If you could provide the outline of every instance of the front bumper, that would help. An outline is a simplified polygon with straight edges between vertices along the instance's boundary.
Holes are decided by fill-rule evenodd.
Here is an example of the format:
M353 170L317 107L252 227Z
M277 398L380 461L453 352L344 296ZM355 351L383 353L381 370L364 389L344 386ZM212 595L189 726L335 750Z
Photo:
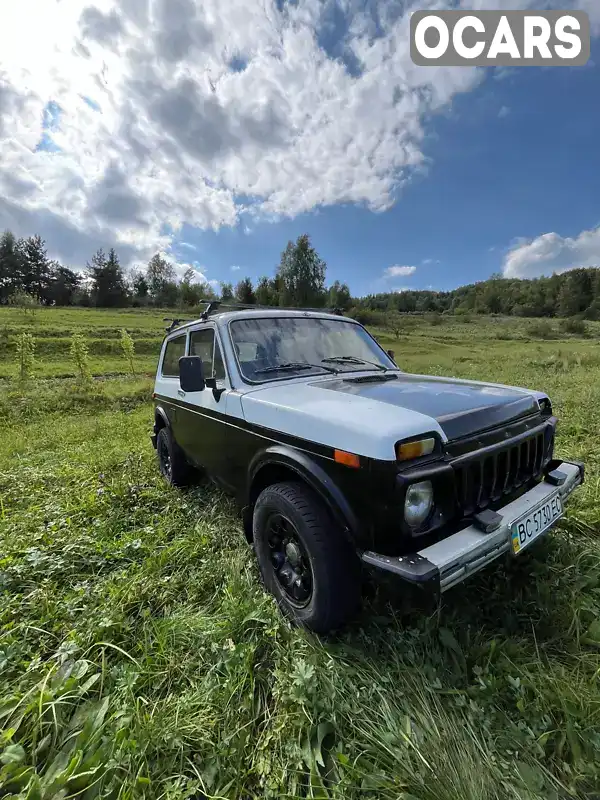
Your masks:
M511 524L558 491L564 504L575 488L584 482L584 469L581 463L556 461L543 481L517 499L497 511L496 526L491 532L485 532L483 525L472 524L458 532L412 554L397 557L382 555L368 550L362 554L362 561L371 567L392 573L411 584L423 584L443 592L458 584L497 558L511 550Z

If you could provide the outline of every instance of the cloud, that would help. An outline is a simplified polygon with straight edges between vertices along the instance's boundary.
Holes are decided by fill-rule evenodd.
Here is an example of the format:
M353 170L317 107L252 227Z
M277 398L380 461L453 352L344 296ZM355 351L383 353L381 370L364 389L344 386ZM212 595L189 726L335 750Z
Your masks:
M238 271L242 268L240 266L236 265L232 265L231 268L232 271Z
M192 283L214 283L214 281L209 281L204 271L198 268L195 264L183 263L178 262L171 257L166 253L162 252L161 255L172 265L176 281L181 281L181 280L189 269L193 270Z
M387 278L393 278L401 276L406 277L414 274L417 268L414 266L401 266L397 265L387 268L384 272L384 276Z
M589 16L590 20L592 35L596 35L600 34L600 3L596 0L578 0L577 4L576 4L579 9L587 12Z
M507 117L510 113L510 108L507 106L503 105L499 110L498 112L498 116L499 118L503 118Z
M391 207L412 175L424 164L425 119L480 83L485 73L476 68L415 67L410 58L408 32L413 0L391 4L381 0L295 0L78 0L21 0L0 5L0 228L10 224L19 236L42 230L55 256L81 267L99 243L117 248L125 264L141 262L158 250L166 251L185 225L202 230L241 225L246 234L253 220L274 220L341 203L359 204L377 212ZM52 102L61 113L44 139L44 111ZM440 0L436 5L451 6L454 0Z
M554 232L545 234L531 240L521 241L510 250L504 260L503 271L504 277L530 278L564 272L579 267L600 267L600 226L592 230L584 231L574 238L565 238Z

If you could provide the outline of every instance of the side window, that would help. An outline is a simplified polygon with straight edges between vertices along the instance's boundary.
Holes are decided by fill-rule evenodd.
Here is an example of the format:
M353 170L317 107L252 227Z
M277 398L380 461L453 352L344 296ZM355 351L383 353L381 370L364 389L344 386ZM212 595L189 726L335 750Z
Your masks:
M169 377L179 377L179 358L185 355L185 349L186 337L184 336L177 337L168 341L165 351L161 371L162 376Z
M221 350L218 341L215 337L214 329L210 328L205 328L191 333L190 340L190 355L196 355L201 357L203 362L205 377L214 377L221 380L225 379L225 370Z

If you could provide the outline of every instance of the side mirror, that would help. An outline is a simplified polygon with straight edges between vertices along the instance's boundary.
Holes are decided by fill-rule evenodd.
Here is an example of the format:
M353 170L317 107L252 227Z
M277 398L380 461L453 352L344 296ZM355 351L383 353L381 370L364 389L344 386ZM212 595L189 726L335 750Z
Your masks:
M204 391L206 384L204 374L202 359L198 356L184 356L179 359L180 381L181 388L185 392L191 392Z
M394 351L390 349L391 350L387 350L387 354L395 364L395 356Z

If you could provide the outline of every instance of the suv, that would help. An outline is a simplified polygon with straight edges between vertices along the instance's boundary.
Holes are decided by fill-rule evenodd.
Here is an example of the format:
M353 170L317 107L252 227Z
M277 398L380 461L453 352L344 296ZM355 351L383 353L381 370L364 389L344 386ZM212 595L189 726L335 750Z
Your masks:
M392 574L402 581L443 593L505 553L519 554L563 516L563 505L584 477L583 464L553 459L556 419L545 393L494 384L404 373L360 323L336 314L314 311L257 308L214 312L213 302L199 320L170 329L162 345L154 392L155 414L153 441L162 475L175 486L186 484L194 467L202 470L239 502L246 539L253 544L264 583L291 619L320 633L336 628L354 615L361 600L361 567Z

